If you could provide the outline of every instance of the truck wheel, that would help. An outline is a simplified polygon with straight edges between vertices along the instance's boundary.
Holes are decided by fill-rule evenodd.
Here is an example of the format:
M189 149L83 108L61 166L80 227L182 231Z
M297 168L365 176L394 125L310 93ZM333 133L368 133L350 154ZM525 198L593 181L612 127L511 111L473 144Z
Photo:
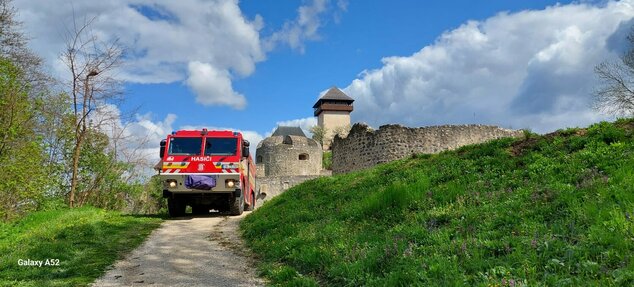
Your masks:
M186 207L181 200L179 200L175 198L168 198L168 212L170 217L174 217L183 216L185 212Z
M255 200L255 195L252 191L251 196L251 205L246 206L246 210L249 211L253 211L255 208L256 198Z
M240 215L243 213L244 209L244 195L240 196L241 197L236 197L232 195L231 194L231 198L233 198L233 201L231 202L230 209L230 214L233 215Z

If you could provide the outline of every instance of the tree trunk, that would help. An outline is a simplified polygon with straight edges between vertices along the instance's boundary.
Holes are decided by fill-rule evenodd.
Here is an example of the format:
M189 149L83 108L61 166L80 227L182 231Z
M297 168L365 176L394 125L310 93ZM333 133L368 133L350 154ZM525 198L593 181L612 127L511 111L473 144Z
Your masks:
M69 197L69 207L72 208L74 207L75 195L77 185L78 175L78 167L80 154L81 150L81 146L83 142L83 135L80 134L77 139L77 142L74 148L73 155L73 163L72 172L71 187Z

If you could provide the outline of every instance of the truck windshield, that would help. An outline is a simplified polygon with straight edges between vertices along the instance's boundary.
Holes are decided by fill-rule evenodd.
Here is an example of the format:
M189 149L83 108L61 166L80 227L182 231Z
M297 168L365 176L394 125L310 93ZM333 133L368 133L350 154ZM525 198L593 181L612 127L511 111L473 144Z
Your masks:
M169 148L168 154L172 155L200 155L201 151L202 138L188 137L176 137L170 139Z
M206 156L215 155L235 155L237 150L237 138L206 138L205 153Z

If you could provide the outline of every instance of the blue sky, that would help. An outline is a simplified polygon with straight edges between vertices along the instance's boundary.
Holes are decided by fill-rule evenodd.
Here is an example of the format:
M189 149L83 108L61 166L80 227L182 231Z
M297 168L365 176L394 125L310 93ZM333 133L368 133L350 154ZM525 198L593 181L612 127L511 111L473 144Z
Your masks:
M300 125L304 130L315 123L311 108L321 92L335 84L356 100L353 122L365 122L374 127L390 123L417 126L448 124L490 124L510 128L528 128L538 132L547 132L570 126L583 126L609 117L591 109L591 93L597 82L592 70L599 62L615 59L624 46L634 13L634 0L610 1L416 1L306 0L298 1L256 0L182 0L44 1L13 0L33 50L44 57L50 70L63 79L65 72L57 57L63 48L62 32L72 21L73 9L79 17L95 18L93 33L106 41L117 37L130 53L118 75L126 83L125 103L109 108L117 113L135 110L134 118L117 123L135 137L145 139L143 151L153 155L161 138L172 130L205 126L241 130L254 142L258 142L280 124Z

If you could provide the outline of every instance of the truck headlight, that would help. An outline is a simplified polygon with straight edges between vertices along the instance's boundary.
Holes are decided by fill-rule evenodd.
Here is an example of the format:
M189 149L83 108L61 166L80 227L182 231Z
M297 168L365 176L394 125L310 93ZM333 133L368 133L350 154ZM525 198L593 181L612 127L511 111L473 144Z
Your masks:
M168 181L168 186L171 188L175 188L177 186L177 182L174 180L170 180L172 181Z
M231 188L235 187L236 183L235 184L235 180L231 179L229 179L225 181L225 185L227 188Z

